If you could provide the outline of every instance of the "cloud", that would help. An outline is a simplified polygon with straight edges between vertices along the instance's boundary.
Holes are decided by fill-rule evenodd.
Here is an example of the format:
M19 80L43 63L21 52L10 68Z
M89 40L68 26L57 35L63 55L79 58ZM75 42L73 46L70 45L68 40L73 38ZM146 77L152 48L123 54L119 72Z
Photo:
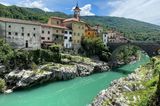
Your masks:
M22 1L16 5L20 6L33 8L37 8L41 9L45 11L53 11L51 10L44 5L44 0L33 0L35 1L29 0L24 0Z
M110 0L108 3L109 6L113 9L110 14L110 16L114 16L130 18L139 20L149 22L155 24L160 25L160 11L159 13L160 7L160 0L112 0L112 1Z
M94 16L95 14L91 12L92 6L91 4L87 4L79 9L81 9L81 16Z
M80 7L81 11L81 13L80 11L81 16L94 16L95 14L91 12L92 9L92 5L91 4L87 4L82 7ZM72 10L73 12L73 9L76 7L73 7Z
M11 4L4 2L0 1L0 4L2 4L6 6L10 6Z

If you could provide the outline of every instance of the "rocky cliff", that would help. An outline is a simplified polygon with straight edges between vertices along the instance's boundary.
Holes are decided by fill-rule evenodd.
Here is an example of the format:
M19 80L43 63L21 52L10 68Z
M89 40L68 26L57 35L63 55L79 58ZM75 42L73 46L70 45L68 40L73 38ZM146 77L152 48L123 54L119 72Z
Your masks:
M153 63L151 62L147 64L136 69L134 73L128 75L127 77L112 81L110 86L108 89L104 90L103 90L98 94L90 105L91 106L147 106L149 102L151 97L154 95L157 88L158 78L158 73L157 75L153 67ZM159 59L160 61L160 58Z
M15 70L11 72L5 76L5 80L9 89L25 88L28 87L50 81L59 81L68 80L72 79L76 77L82 77L90 75L94 73L108 71L109 69L108 64L100 61L91 61L87 63L85 62L77 62L65 64L52 63L41 66L38 69L34 70Z

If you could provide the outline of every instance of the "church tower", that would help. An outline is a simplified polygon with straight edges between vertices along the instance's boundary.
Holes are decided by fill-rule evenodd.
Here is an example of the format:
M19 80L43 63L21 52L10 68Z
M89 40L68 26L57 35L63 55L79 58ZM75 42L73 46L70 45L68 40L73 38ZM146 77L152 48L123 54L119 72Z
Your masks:
M78 19L79 21L80 19L80 13L81 9L79 7L77 2L76 8L75 6L74 11L74 18Z

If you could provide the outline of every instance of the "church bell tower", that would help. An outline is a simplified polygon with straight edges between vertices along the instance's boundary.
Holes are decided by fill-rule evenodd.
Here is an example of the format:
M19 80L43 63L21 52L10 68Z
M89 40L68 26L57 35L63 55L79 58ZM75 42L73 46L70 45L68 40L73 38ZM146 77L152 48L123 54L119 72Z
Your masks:
M77 4L75 8L74 9L74 18L78 19L79 21L80 19L80 12L81 10L78 5L78 1Z

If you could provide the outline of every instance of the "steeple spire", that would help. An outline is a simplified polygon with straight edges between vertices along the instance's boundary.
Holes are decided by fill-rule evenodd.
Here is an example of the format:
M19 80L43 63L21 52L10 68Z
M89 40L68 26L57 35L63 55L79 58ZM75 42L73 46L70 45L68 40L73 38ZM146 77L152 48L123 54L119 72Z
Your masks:
M76 7L80 8L79 7L78 2L78 0L77 0Z
M80 13L81 9L80 9L78 4L78 0L77 1L76 6L74 10L74 18L78 19L79 21L80 19Z

